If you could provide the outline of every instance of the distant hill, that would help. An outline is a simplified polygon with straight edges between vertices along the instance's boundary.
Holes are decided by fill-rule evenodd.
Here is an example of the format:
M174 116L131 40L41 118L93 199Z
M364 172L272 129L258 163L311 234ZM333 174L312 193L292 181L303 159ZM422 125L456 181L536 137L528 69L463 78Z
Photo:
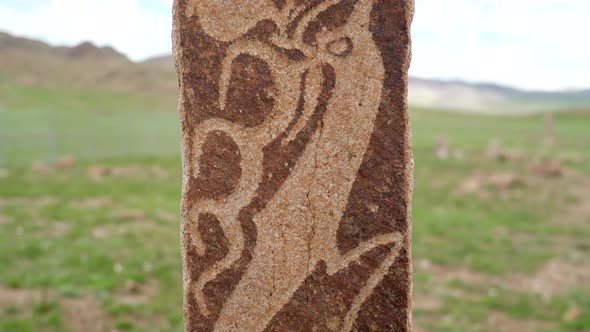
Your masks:
M89 42L85 42L72 47L58 46L52 46L40 41L15 36L0 32L0 77L15 80L20 83L30 85L52 85L107 89L115 91L137 91L174 96L177 90L177 83L174 71L164 68L158 68L152 65L135 63L130 60L123 54L110 47L99 47Z
M583 108L590 109L590 90L548 92L519 90L514 88L491 84L476 84L457 81L428 80L415 78L410 78L409 99L411 104L415 106L452 110L493 113L516 113Z
M177 91L177 82L174 67L174 61L172 55L162 55L137 63L131 61L123 54L110 47L101 47L85 42L73 47L52 46L40 41L14 36L0 32L0 78L5 77L27 84L58 84L66 86L98 87L118 91L140 91L163 96L167 98L175 98ZM590 90L551 92L522 91L518 89L492 84L475 84L459 81L447 81L410 78L409 89L409 101L411 106L454 111L497 113L519 113L571 109L590 109Z
M0 31L0 52L20 52L33 53L41 55L69 58L73 60L82 60L86 59L101 60L109 59L107 60L129 61L126 56L110 47L99 47L89 42L84 42L73 47L54 47L40 41L14 36Z
M153 57L143 61L142 63L148 65L157 66L168 69L173 70L175 67L174 59L172 55L163 55L159 56Z

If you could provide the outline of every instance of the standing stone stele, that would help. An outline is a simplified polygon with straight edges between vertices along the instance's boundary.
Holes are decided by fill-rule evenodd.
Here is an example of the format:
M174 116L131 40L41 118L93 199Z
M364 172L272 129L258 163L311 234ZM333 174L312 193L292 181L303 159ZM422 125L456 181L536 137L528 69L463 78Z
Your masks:
M411 300L410 215L413 167L407 109L407 72L410 60L410 26L414 7L413 0L176 0L174 6L174 47L181 94L179 102L183 152L182 246L184 269L184 314L186 331L411 331Z

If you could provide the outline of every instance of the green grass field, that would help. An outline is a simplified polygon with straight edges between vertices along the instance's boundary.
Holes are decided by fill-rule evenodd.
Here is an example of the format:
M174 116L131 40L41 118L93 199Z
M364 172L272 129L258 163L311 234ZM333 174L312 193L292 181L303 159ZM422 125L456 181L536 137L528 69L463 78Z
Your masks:
M16 88L0 84L2 96L10 92L0 116L0 140L5 166L0 172L0 331L178 331L182 329L182 306L179 224L178 216L181 180L177 113L162 110L175 107L174 101L104 92L74 91L67 94L56 88ZM415 331L590 331L590 148L590 113L560 113L555 116L555 143L543 143L543 117L500 117L451 113L412 109L413 140L416 164L413 219L414 297ZM31 162L71 154L77 158L72 168L31 170ZM544 159L560 160L565 173L559 177L536 176L529 168ZM485 149L491 139L500 139L503 147L520 152L521 158L496 159L486 156ZM447 136L453 157L441 161L433 155L433 143L438 136ZM499 174L509 174L515 181L505 184L488 180ZM108 175L96 174L95 169L110 170ZM471 179L472 190L462 190Z

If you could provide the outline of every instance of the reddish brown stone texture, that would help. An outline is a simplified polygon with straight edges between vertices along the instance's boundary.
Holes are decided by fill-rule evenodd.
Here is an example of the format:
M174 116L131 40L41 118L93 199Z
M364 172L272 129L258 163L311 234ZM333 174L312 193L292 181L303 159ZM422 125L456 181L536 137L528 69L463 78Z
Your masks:
M180 106L184 167L182 235L185 291L185 319L186 331L411 331L411 300L410 219L412 163L406 96L410 46L409 29L413 12L412 0L248 0L225 2L212 0L176 0L174 7L174 44L181 91Z
M208 133L202 149L202 154L199 160L200 171L193 183L193 187L195 192L195 197L202 199L217 199L228 196L235 190L241 175L240 159L240 152L237 146L230 137L220 131L213 131Z

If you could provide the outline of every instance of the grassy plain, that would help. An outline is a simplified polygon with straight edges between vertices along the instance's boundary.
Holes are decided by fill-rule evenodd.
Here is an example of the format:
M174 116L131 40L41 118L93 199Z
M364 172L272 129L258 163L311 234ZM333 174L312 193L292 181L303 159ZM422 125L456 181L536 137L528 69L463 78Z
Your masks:
M178 210L179 206L181 171L176 112L164 112L175 107L175 101L137 95L54 88L16 87L0 81L4 110L0 117L0 151L5 159L0 174L0 331L179 331L182 327L182 300ZM554 143L544 143L542 116L502 117L412 109L412 125L416 167L413 217L414 297L414 318L417 331L590 331L590 148L590 113L556 113ZM72 167L31 170L32 161L58 158L69 153L77 158ZM563 176L538 175L530 169L545 160L561 161ZM512 153L510 158L493 158L486 155L486 146L495 138ZM450 158L441 160L433 154L433 141L444 135L450 146Z

